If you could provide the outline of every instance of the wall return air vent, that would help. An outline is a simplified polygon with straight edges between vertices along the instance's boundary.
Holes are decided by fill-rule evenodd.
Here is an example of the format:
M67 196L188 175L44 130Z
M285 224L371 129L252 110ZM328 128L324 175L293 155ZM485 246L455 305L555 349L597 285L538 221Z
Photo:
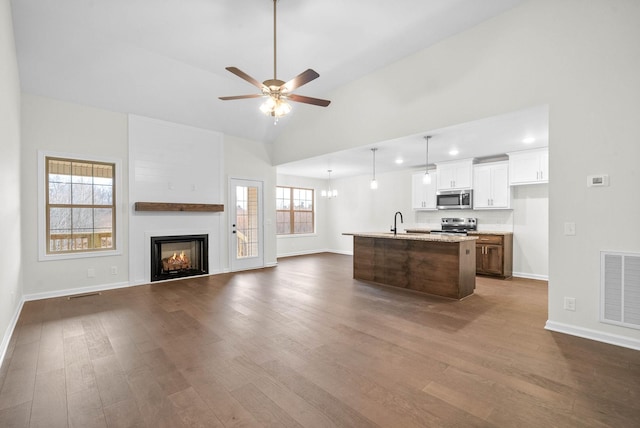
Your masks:
M601 322L613 324L640 329L640 254L612 252L601 252Z

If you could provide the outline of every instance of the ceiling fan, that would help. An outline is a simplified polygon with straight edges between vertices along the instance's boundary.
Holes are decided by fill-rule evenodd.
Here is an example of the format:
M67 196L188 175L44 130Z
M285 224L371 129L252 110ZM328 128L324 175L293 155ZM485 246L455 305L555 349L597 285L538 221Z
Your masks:
M236 96L218 97L222 100L232 100L254 98L266 97L266 101L262 104L260 108L262 112L268 115L273 116L276 122L278 118L288 114L291 110L291 105L286 101L293 101L325 107L329 105L331 101L301 95L293 94L292 91L309 82L319 77L318 73L311 69L308 69L287 82L277 79L276 56L276 4L278 0L273 0L274 54L274 77L261 83L236 67L226 67L227 70L255 86L259 89L262 93Z

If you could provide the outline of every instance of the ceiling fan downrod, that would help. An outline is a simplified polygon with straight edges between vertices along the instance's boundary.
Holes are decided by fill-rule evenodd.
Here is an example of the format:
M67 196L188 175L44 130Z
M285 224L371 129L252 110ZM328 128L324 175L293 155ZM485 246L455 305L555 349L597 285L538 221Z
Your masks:
M274 43L273 47L274 57L273 63L274 63L273 79L277 81L277 54L276 33L276 4L278 0L273 0L273 37Z

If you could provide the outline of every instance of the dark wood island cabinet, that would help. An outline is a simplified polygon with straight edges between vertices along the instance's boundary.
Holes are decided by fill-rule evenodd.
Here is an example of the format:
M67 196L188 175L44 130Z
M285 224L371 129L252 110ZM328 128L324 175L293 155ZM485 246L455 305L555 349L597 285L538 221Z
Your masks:
M476 237L431 235L425 234L400 234L396 235L384 233L353 233L354 242L353 274L356 279L404 288L454 299L461 299L472 294L475 288L476 258Z
M476 273L479 275L498 277L504 279L512 276L513 256L513 232L497 231L470 231L467 236L472 236L477 238L476 244ZM431 229L419 228L408 228L405 232L419 234L429 234Z
M507 278L512 276L513 244L513 233L485 233L473 232L469 235L477 236L476 247L476 268L477 274L495 276L503 278Z

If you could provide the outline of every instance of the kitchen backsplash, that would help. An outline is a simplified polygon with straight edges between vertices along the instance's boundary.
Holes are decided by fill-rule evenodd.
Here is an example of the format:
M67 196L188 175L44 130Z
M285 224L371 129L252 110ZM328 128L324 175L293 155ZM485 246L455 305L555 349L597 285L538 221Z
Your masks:
M402 228L417 228L440 229L441 218L446 217L470 217L477 218L478 230L483 231L492 231L513 232L513 210L440 210L438 211L414 211L414 222L406 221Z

